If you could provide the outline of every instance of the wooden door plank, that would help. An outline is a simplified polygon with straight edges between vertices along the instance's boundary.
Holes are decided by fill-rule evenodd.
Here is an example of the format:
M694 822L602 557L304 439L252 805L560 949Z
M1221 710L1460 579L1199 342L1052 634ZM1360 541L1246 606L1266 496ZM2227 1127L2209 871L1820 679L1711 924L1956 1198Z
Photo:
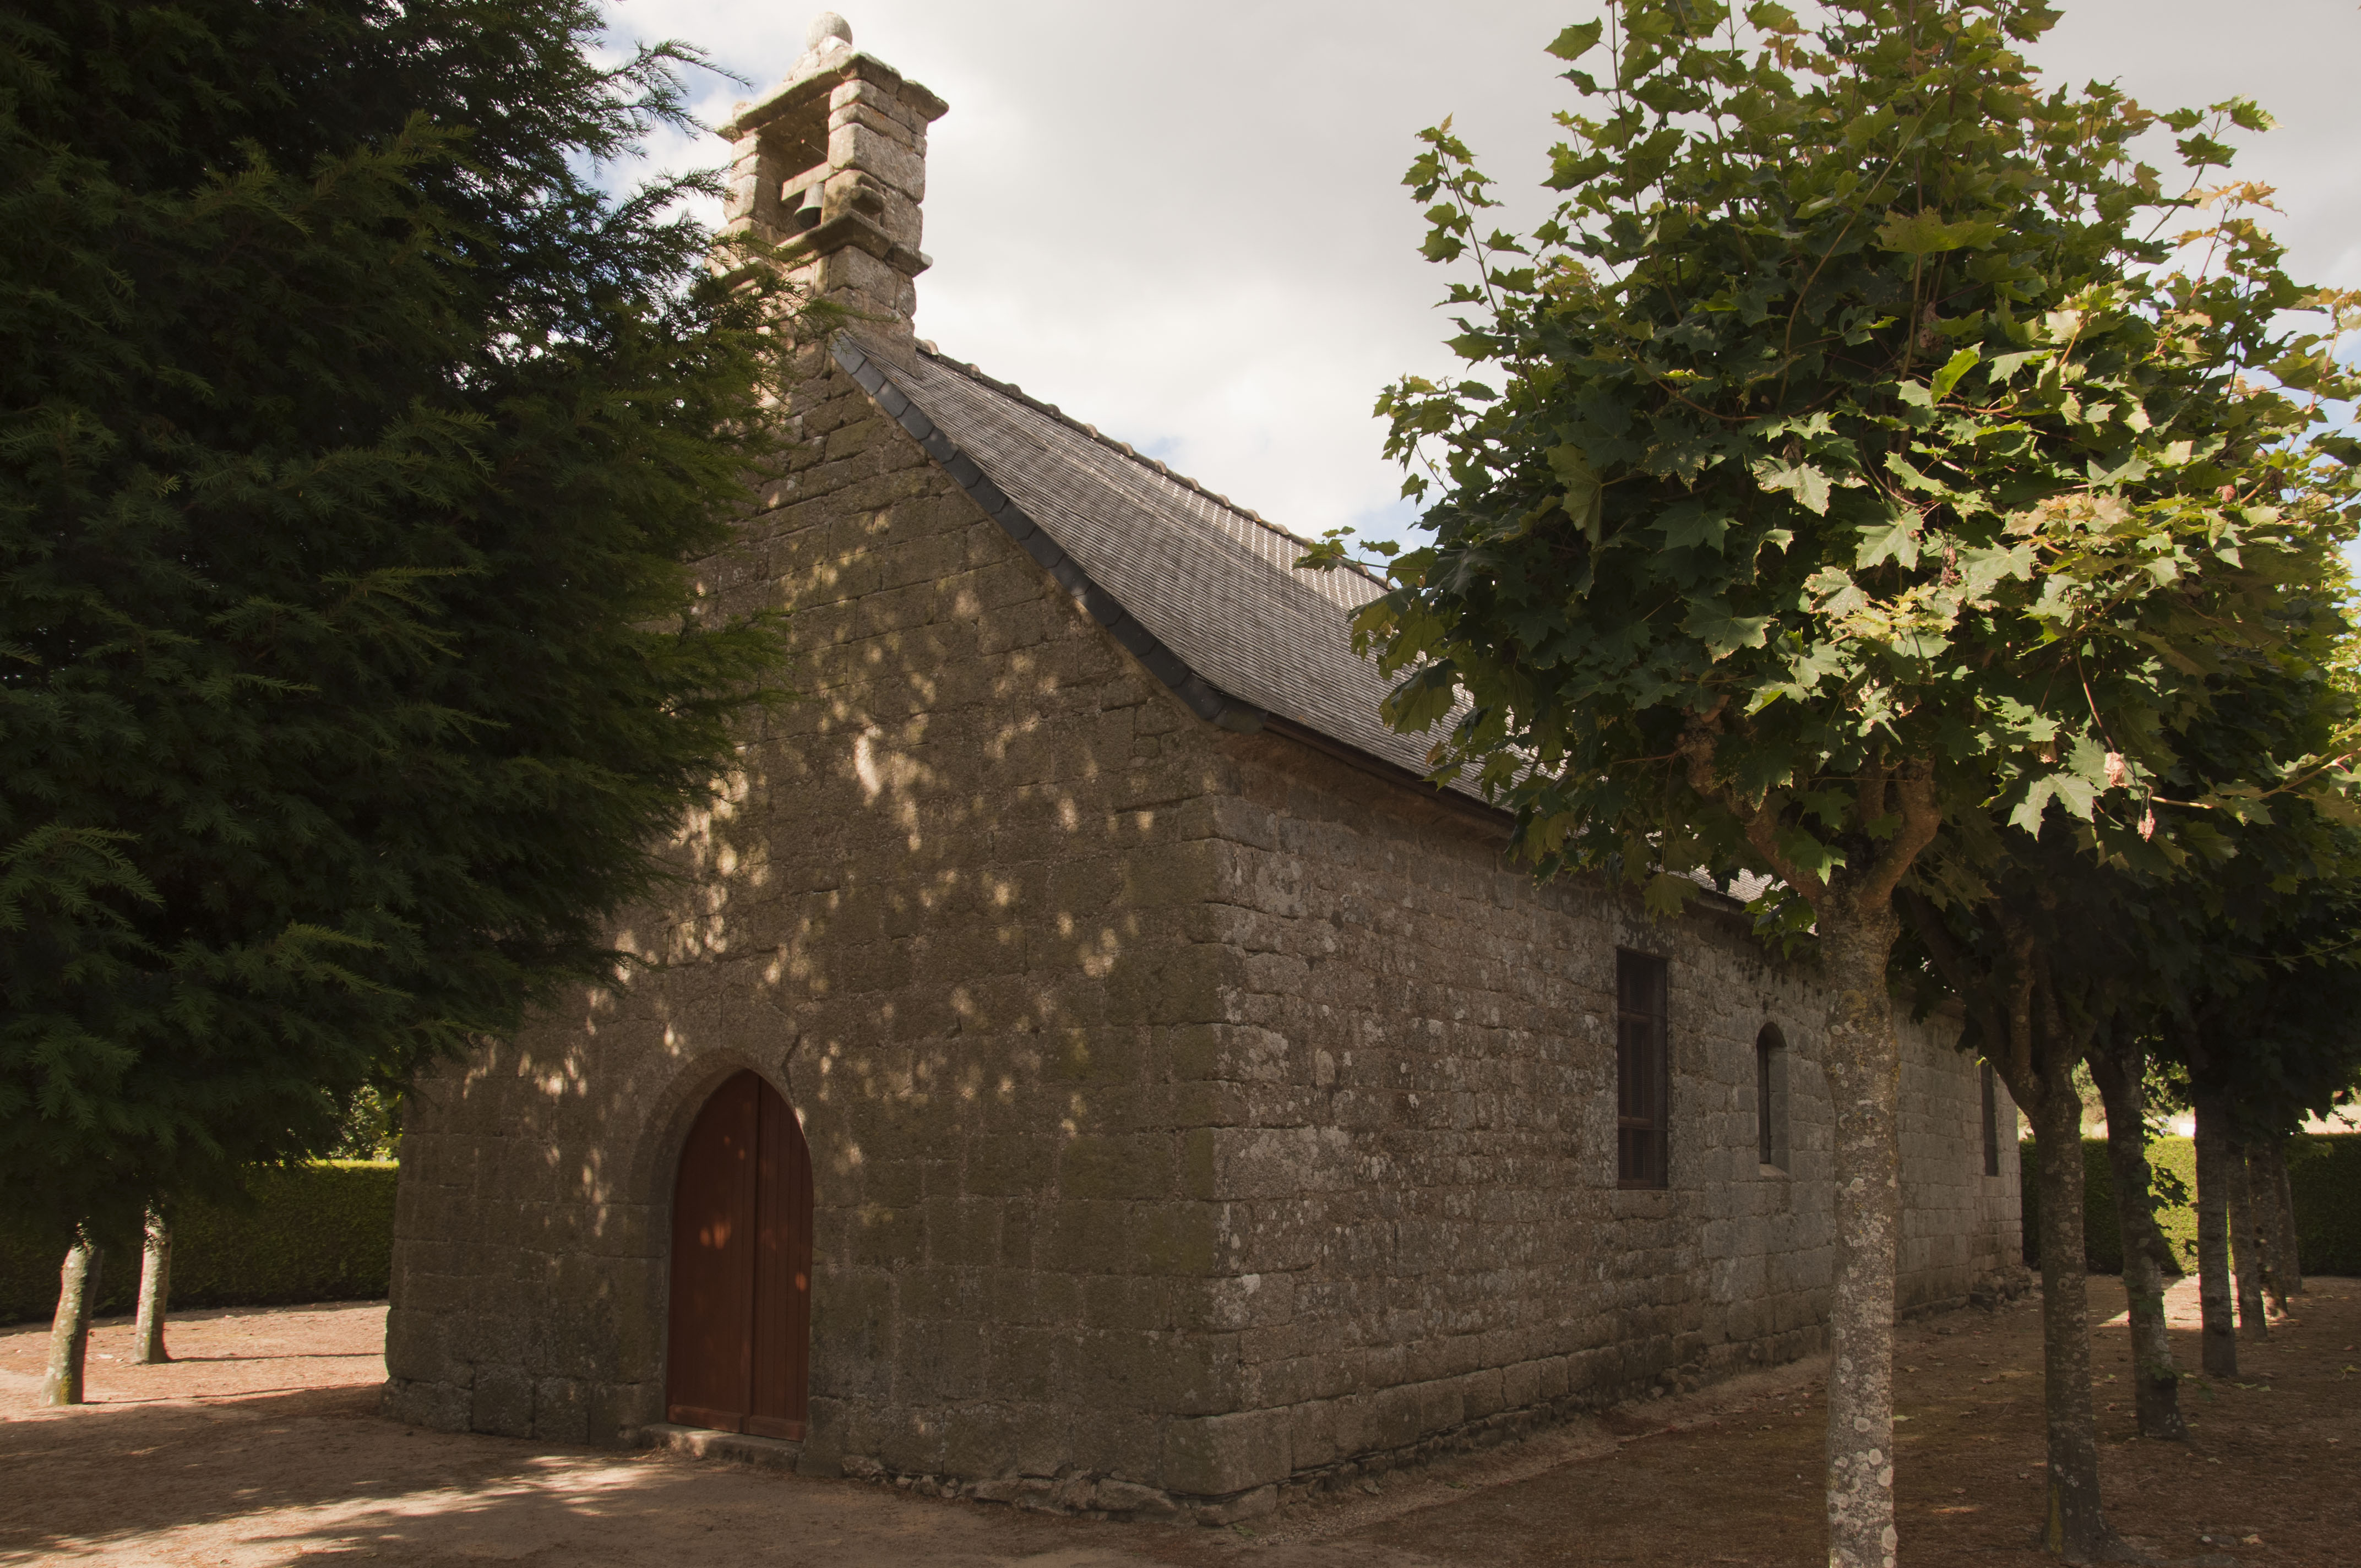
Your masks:
M673 1417L676 1423L739 1431L751 1407L754 1281L757 1255L756 1172L763 1082L752 1072L741 1072L718 1089L699 1113L682 1152L674 1204L668 1332L667 1407L699 1418Z
M761 1152L758 1167L758 1261L754 1276L754 1372L750 1417L763 1423L761 1434L801 1438L808 1399L809 1300L812 1242L811 1172L807 1147L793 1109L765 1082L761 1094Z

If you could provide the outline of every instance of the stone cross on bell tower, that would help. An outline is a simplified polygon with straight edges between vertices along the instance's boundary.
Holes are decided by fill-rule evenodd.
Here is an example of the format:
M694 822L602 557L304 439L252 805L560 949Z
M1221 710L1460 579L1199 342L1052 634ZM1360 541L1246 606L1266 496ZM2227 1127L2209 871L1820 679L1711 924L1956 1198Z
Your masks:
M876 58L851 49L851 29L840 16L824 12L807 28L806 49L778 85L759 100L741 104L721 134L734 142L724 232L745 231L782 248L789 275L869 318L867 332L908 336L915 308L914 278L930 264L919 247L928 125L946 112L945 102Z

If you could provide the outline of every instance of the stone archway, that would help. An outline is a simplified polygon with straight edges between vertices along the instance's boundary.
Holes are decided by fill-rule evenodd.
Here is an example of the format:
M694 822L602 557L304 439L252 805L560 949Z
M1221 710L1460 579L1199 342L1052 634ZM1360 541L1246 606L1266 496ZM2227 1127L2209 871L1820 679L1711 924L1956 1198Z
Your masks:
M809 1156L796 1116L776 1089L749 1069L724 1081L700 1110L681 1151L674 1199L667 1332L666 1419L672 1423L797 1441L804 1437L808 1392L812 1187Z

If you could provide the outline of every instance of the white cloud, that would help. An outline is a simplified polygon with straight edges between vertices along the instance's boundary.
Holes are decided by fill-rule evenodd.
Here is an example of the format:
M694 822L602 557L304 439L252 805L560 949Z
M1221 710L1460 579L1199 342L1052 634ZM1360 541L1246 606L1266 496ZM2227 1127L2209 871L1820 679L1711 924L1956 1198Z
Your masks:
M1026 0L858 0L843 6L857 41L950 103L930 142L926 247L937 265L918 280L920 334L1303 534L1350 522L1392 532L1410 520L1370 407L1379 387L1401 372L1449 373L1442 273L1416 255L1423 226L1399 178L1417 148L1415 132L1449 114L1502 189L1510 227L1536 221L1552 200L1538 185L1557 132L1549 116L1573 97L1542 46L1596 5L1513 0L1452 7L1392 0L1257 5L1221 0L1178 6ZM2070 81L2112 77L2154 108L2250 94L2282 122L2239 160L2240 174L2277 183L2297 276L2361 284L2361 179L2343 115L2345 65L2361 49L2361 17L2349 0L2268 0L2233 8L2213 0L2071 0L2038 59ZM799 51L808 15L765 0L627 0L609 8L620 33L690 39L757 84L774 82ZM660 160L719 161L724 149L712 140L653 148ZM718 124L744 90L720 84L701 94L704 117Z

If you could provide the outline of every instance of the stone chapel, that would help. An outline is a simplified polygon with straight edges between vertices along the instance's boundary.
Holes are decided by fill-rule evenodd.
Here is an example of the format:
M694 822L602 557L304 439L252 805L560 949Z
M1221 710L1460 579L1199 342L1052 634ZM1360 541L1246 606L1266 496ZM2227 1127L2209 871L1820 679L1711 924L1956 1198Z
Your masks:
M724 606L787 608L797 696L746 734L724 799L668 845L692 890L624 920L614 940L646 962L420 1083L403 1143L387 1358L389 1411L407 1421L571 1443L717 1445L817 1474L909 1476L919 1490L1220 1523L1268 1509L1284 1494L1820 1347L1832 1266L1831 1111L1816 1056L1826 1003L1809 973L1767 957L1737 901L1717 895L1663 923L1600 884L1538 884L1505 854L1505 817L1421 778L1422 746L1378 721L1387 683L1351 650L1345 624L1374 582L1294 570L1302 540L914 335L928 127L947 107L821 17L785 80L737 115L730 219L781 245L802 277L859 313L793 393L791 452L703 580ZM2016 1113L1938 1020L1905 1027L1903 1308L1952 1303L2017 1267Z

